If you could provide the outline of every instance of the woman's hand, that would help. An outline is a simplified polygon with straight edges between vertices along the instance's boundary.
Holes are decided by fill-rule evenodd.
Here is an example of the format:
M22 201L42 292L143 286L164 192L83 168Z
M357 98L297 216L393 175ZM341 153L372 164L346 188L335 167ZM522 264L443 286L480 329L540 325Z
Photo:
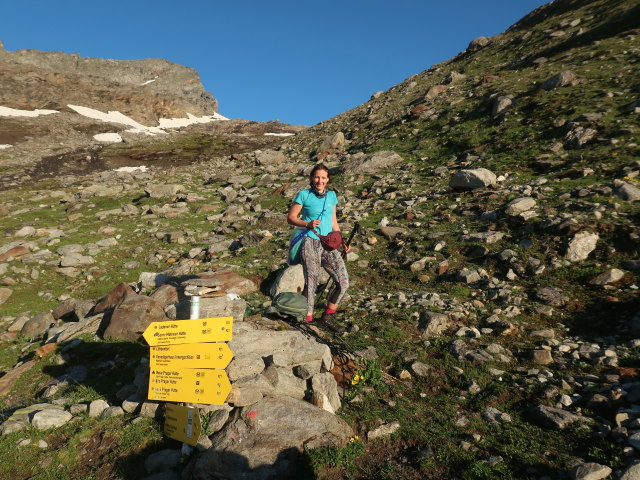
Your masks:
M345 243L343 243L343 250L345 254L350 252L351 250L351 246Z
M320 223L320 220L315 220L307 222L307 228L309 229L313 229L319 227Z

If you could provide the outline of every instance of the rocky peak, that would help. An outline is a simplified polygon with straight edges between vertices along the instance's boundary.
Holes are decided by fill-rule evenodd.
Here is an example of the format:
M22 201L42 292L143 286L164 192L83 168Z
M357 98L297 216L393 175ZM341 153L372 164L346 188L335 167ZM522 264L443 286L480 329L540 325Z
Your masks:
M0 96L0 105L18 109L30 110L43 108L61 110L70 104L83 106L102 111L118 111L142 123L155 123L161 118L181 118L191 114L196 116L213 115L217 109L217 102L209 92L205 91L195 70L160 59L118 60L83 57L77 54L67 54L63 52L46 52L35 50L21 50L11 52L0 48L0 82L3 86Z

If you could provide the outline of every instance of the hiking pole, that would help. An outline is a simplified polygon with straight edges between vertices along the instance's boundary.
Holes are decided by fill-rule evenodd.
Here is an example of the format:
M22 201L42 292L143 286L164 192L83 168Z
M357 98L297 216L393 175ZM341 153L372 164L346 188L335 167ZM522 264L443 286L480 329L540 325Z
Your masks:
M344 243L347 247L350 245L356 233L360 232L360 226L359 222L355 222L354 226L348 238ZM318 293L318 299L320 300L323 294L327 288L333 281L332 277L328 277L330 278L320 287L320 291ZM341 255L343 261L346 257L346 252L344 249Z

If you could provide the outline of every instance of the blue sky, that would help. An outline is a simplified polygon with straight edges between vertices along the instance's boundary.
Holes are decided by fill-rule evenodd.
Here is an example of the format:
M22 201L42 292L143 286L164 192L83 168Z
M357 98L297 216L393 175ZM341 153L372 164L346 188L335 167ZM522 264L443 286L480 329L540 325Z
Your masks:
M105 3L86 0L22 0L3 2L0 13L0 38L6 50L31 49L77 53L82 56L126 60L161 58L194 68L200 75L203 85L219 102L219 112L227 117L259 121L278 120L285 123L311 125L330 118L367 101L374 92L387 89L405 79L455 55L466 48L469 42L480 35L491 36L502 32L530 11L547 2L538 0L457 0L445 1L413 0L354 0L348 1L278 0L266 1L170 0L111 0Z

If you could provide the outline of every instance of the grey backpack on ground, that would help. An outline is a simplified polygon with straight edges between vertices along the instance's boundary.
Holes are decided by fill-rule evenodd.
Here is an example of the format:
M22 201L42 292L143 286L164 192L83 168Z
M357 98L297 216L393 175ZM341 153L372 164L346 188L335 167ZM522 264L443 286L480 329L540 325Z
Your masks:
M299 321L303 321L307 314L308 306L306 297L298 293L292 292L281 292L272 300L272 305L265 310L265 313L270 314L276 314L280 316L290 316L295 318Z

